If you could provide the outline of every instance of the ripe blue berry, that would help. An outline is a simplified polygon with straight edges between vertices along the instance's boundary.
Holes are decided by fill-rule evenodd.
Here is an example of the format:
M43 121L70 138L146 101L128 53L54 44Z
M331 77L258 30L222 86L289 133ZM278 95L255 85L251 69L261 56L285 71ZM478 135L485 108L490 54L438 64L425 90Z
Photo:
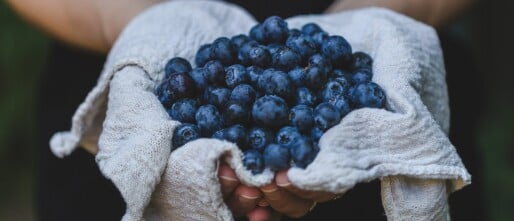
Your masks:
M169 77L171 74L179 72L188 72L192 70L191 64L185 59L180 57L176 57L171 59L166 63L165 68L165 78Z
M196 121L202 135L202 136L206 136L208 137L212 135L212 133L222 128L222 119L221 115L217 109L214 105L207 104L200 107L198 109L195 116Z
M276 144L270 144L264 149L263 156L266 167L270 168L272 171L276 171L285 169L289 168L290 164L290 155L289 148L287 147Z
M189 97L193 97L195 94L196 87L193 80L187 73L174 73L164 80L158 87L156 91L159 100L165 108L170 108L173 102L179 99Z
M372 73L370 69L359 69L355 71L352 76L352 80L353 84L359 84L364 83L371 82L373 74Z
M314 23L308 23L304 25L303 25L301 30L302 30L303 33L308 35L312 35L318 32L322 32L323 31L320 26Z
M277 96L271 95L266 95L256 100L253 106L252 111L252 116L255 122L259 125L271 128L275 128L280 126L287 122L288 109L285 101L281 98Z
M341 119L340 111L330 103L320 103L315 109L314 116L315 126L324 131L325 131L337 124L338 124Z
M250 115L250 111L249 107L234 101L229 101L226 105L224 110L223 113L223 117L224 125L227 126L233 125L239 123L248 123Z
M332 80L338 82L342 87L346 89L346 90L345 94L346 93L350 90L349 89L351 86L352 85L350 80L349 80L345 77L335 77L337 78L332 78Z
M249 36L251 39L256 41L262 44L266 43L264 35L264 31L263 27L259 24L257 24L250 29Z
M294 92L292 83L287 74L281 71L270 69L266 69L263 73L259 78L258 84L263 92L268 95L276 95L286 99L290 98L294 95L293 92Z
M247 149L246 142L246 129L241 125L234 125L224 130L224 138L229 141L237 144L239 148L243 150Z
M242 64L250 64L251 62L249 55L250 50L255 47L259 46L259 43L253 40L250 40L242 45L239 49L237 56L239 61L241 61Z
M200 92L207 87L208 83L207 79L205 77L207 74L207 69L203 68L194 68L189 74L196 86L197 90L198 91Z
M322 45L329 37L328 33L321 31L322 32L318 32L313 35L312 34L312 38L316 44L317 47L320 48L321 48Z
M314 54L309 58L308 63L310 67L315 66L316 66L322 69L322 71L326 73L330 73L332 70L332 66L331 62L327 58L320 54Z
M257 84L259 76L263 73L264 70L261 68L257 66L250 66L246 68L246 69L250 77L251 83L252 86L257 87L258 84Z
M306 105L301 104L294 107L290 110L289 117L290 124L296 127L300 131L304 133L309 132L314 125L314 118L313 109L310 107Z
M316 127L314 127L310 132L310 136L312 140L316 141L320 141L319 140L322 136L324 132L324 131Z
M238 35L234 36L230 39L230 42L233 48L237 50L244 44L249 41L250 41L250 38L247 36L243 34Z
M368 54L358 51L360 52L357 52L353 53L353 63L352 68L355 70L361 69L365 69L372 70L372 66L373 60Z
M172 149L175 149L181 146L190 141L198 139L200 136L199 132L199 128L195 125L193 124L189 124L185 123L187 124L182 124L177 127L174 131L172 141Z
M338 67L342 66L346 64L351 60L352 56L352 49L349 43L343 37L339 36L330 36L322 45L321 50L322 54L329 59L330 59L333 65Z
M257 127L251 128L248 133L248 137L247 142L249 147L253 149L255 149L259 151L263 151L266 146L267 145L273 141L273 136L271 132L271 131L262 128Z
M311 56L316 53L317 46L313 39L310 36L306 35L297 35L295 36L291 36L287 39L286 44L286 46L296 52L305 60Z
M350 100L345 96L339 96L334 99L333 99L328 103L330 103L339 110L341 117L343 117L347 115L352 110Z
M289 30L288 28L288 24L281 18L277 16L271 16L266 19L262 24L263 32L265 39L267 43L282 43L287 39Z
M212 44L211 48L215 59L220 61L223 65L227 65L232 64L236 57L235 55L235 51L231 44L229 39L225 37L221 37L221 38L216 39Z
M284 47L276 50L272 55L272 66L279 69L283 70L288 71L295 67L300 65L302 60L300 54L286 47Z
M204 96L204 100L209 104L215 105L215 106L222 109L229 100L231 93L230 89L219 87L215 87L213 88L209 88L205 90Z
M316 104L318 99L317 98L309 89L304 87L301 87L297 89L296 102L297 105L303 104L312 107Z
M294 163L294 166L302 168L306 167L313 161L317 154L317 151L315 150L313 142L311 140L301 137L303 138L298 139L290 148L290 152L291 158Z
M197 52L195 58L195 62L198 67L202 67L203 66L210 60L214 59L215 56L212 49L211 44L204 44L206 45L202 45Z
M168 111L168 113L173 120L179 121L183 123L195 123L195 114L197 110L198 106L198 103L196 99L189 99L185 98L187 99L181 99L175 102L172 106Z
M302 136L299 131L296 127L287 126L282 128L277 132L276 139L276 143L284 146L289 147L293 144Z
M241 84L246 83L250 83L250 77L246 70L244 66L239 64L235 64L230 66L226 68L225 78L225 82L226 84L229 88L233 88L238 85Z
M371 108L383 108L385 105L386 97L384 92L381 87L377 84L372 82L367 82L369 83L364 83L356 85L355 87L351 89L350 96L352 103L358 108L368 107Z
M256 150L251 149L246 151L245 151L243 155L243 165L255 175L258 174L262 173L264 169L264 165L265 165L263 156L260 152Z
M284 45L272 43L272 44L267 45L268 50L272 55L278 51L280 49L286 48L285 47Z
M267 49L267 48L261 45L258 46L254 47L253 47L249 50L248 55L248 57L250 61L253 65L257 65L261 67L268 67L271 62L271 55Z
M332 80L331 80L326 83L321 92L321 98L324 102L328 102L340 96L342 96L347 95L347 94L349 90L349 85L346 86L348 87L343 87L339 82Z
M300 87L304 85L304 69L300 67L296 67L288 72L288 75L292 82L295 86Z
M211 138L217 139L220 140L225 140L225 133L226 129L223 129L219 130L214 133L213 134Z
M221 62L216 60L211 60L204 65L205 70L205 78L212 84L216 85L220 85L224 83L225 74L224 69L224 68Z
M247 106L251 106L255 100L256 94L255 90L250 85L246 84L240 84L233 89L230 96L230 100L235 101L242 104L243 105Z
M317 90L323 86L327 79L327 73L323 71L320 67L314 66L307 68L304 75L304 81L306 86L313 90Z

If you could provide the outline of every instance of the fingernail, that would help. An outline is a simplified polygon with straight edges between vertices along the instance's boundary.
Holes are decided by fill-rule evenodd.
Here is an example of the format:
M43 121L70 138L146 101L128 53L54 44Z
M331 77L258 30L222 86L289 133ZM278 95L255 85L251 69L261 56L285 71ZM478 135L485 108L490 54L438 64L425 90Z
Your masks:
M243 201L252 201L259 198L259 196L254 196L240 195L240 200Z
M284 187L290 186L291 184L288 178L287 179L287 175L283 175L281 176L277 176L276 179L277 186Z
M267 193L269 193L274 192L278 190L277 186L273 184L268 184L268 185L261 187L261 191Z
M239 181L235 178L226 176L220 176L220 179L222 179L226 181L234 182L238 182Z

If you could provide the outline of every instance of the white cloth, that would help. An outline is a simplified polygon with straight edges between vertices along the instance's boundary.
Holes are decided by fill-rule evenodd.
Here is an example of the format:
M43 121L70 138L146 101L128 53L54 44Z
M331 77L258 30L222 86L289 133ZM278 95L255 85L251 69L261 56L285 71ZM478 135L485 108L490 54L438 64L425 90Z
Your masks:
M117 186L127 204L127 210L123 220L141 220L143 216L150 220L232 220L230 212L223 202L216 175L218 160L224 156L242 182L249 185L260 186L270 182L274 174L267 170L261 175L254 176L242 166L241 153L234 144L210 139L201 139L188 143L170 154L172 131L178 123L170 119L152 92L162 77L164 64L171 57L180 56L192 61L198 47L220 36L230 36L246 32L257 22L241 8L217 1L174 1L156 5L137 16L124 30L111 51L98 83L74 115L71 132L59 132L51 139L51 148L55 155L64 157L80 144L94 144L99 135L97 162L103 174ZM382 198L388 220L449 220L447 194L469 184L471 179L447 136L449 125L448 99L442 53L435 31L426 25L385 9L370 8L327 15L298 16L287 20L291 29L313 21L331 34L344 36L352 45L355 51L365 51L373 57L374 82L382 86L387 95L388 110L366 108L353 111L321 138L319 155L306 169L293 168L287 173L292 184L307 190L322 190L337 193L345 192L358 183L380 178L382 182Z

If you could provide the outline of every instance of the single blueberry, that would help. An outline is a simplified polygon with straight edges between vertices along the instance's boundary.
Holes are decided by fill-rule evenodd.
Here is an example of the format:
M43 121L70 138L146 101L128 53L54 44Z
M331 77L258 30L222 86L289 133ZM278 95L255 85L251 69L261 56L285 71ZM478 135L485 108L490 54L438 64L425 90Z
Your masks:
M382 108L385 106L386 96L384 92L381 87L377 84L373 82L369 82L367 83L363 83L359 84L352 88L350 94L350 98L353 104L357 108L361 108L365 107L374 108Z
M281 98L277 96L271 95L266 95L256 100L252 108L252 116L255 123L262 126L271 128L275 128L281 126L287 122L288 108L286 102Z
M290 148L290 152L291 158L294 163L294 166L301 168L305 168L314 160L317 155L317 151L315 150L313 142L311 140L301 137L303 138L298 139Z
M191 141L198 139L200 136L199 132L199 128L195 125L186 123L187 124L182 124L175 128L173 135L172 142L172 151L177 148L182 146L188 142Z
M259 43L253 40L250 40L242 45L239 49L237 56L238 56L238 60L243 64L250 64L251 62L249 55L250 50L254 47L260 46L259 45Z
M346 92L346 93L349 92L349 88L350 88L352 84L351 85L351 81L350 81L345 77L338 77L330 79L337 82L342 85L342 87L347 89Z
M256 150L261 151L263 151L266 146L267 145L273 141L273 136L272 132L266 129L257 127L253 127L255 128L250 129L248 133L248 137L247 142L249 147Z
M309 67L310 66L316 66L320 68L326 73L330 73L332 70L332 66L331 62L327 58L320 54L313 54L308 60Z
M204 100L209 104L215 105L215 106L222 109L229 100L231 93L229 89L221 87L213 87L211 88L207 88L204 93Z
M266 167L270 168L272 171L276 171L285 169L289 168L290 164L290 155L289 148L287 147L276 144L270 144L264 149L263 156Z
M330 103L321 103L315 108L314 115L315 126L324 131L328 130L328 129L337 124L338 124L341 119L340 111Z
M215 56L212 49L211 44L204 44L206 45L202 45L197 52L195 58L195 62L198 67L202 67L203 66L210 60L214 59Z
M192 78L186 73L174 73L164 80L158 87L156 91L156 95L165 108L170 108L173 102L181 98L191 97L195 96L196 87Z
M353 63L352 68L355 70L361 69L365 69L372 70L372 66L373 60L370 55L360 51L358 52L353 53Z
M308 24L303 25L301 29L303 33L308 35L312 35L318 32L322 32L323 31L320 26L314 23L306 23Z
M179 121L183 123L195 123L195 114L198 108L198 103L196 99L190 99L184 98L186 99L181 99L175 102L172 106L168 111L168 113L172 119Z
M312 140L317 142L322 136L324 132L320 129L316 127L312 128L312 129L310 133L310 136Z
M205 70L206 70L205 74L205 78L212 84L217 85L222 85L224 82L225 77L225 73L223 65L220 61L216 60L211 60L204 65Z
M292 125L296 127L300 132L305 133L309 132L314 125L314 116L313 109L310 107L306 105L301 104L291 108L289 115L289 120L291 124Z
M230 100L235 101L242 104L246 106L251 106L253 103L255 99L256 95L255 91L252 86L251 86L247 84L240 84L233 89L230 96Z
M316 44L317 47L320 48L321 48L322 45L329 37L328 33L321 31L322 32L318 32L313 35L312 34L312 38Z
M300 87L304 85L304 72L305 72L303 68L301 67L296 67L288 72L288 75L292 82L295 86Z
M304 75L304 84L308 87L313 90L316 90L322 87L327 80L327 73L323 71L323 69L317 66L313 66L308 68L307 68Z
M258 80L262 83L259 83L264 85L263 91L268 95L276 95L286 99L292 98L294 94L294 88L291 81L286 73L277 70L273 72L266 72L261 75L261 79Z
M309 89L304 87L301 87L297 89L296 102L297 105L303 104L312 107L317 103L317 98Z
M351 107L351 103L349 99L345 96L339 96L334 99L333 99L328 103L330 103L337 108L340 112L341 118L342 118L348 114L352 110Z
M223 65L227 65L232 64L236 57L235 54L235 50L230 43L229 39L225 37L220 37L213 42L211 47L214 55L215 59L219 60Z
M283 70L288 71L295 67L301 65L301 55L287 47L283 47L275 51L276 52L272 54L272 66L279 69Z
M249 36L251 39L256 41L262 44L266 43L264 35L264 31L263 27L259 24L257 24L250 29Z
M242 47L242 45L249 41L250 41L250 39L247 35L241 34L239 35L233 36L230 40L230 42L232 46L234 49L238 49Z
M276 137L276 143L277 143L284 146L289 147L293 144L300 138L302 137L299 130L295 127L287 126L282 128L277 132Z
M268 67L271 62L271 55L267 49L267 48L261 45L255 47L253 47L249 50L248 57L250 61L253 65L257 65L261 67Z
M286 47L284 45L272 43L272 44L267 45L267 48L270 53L271 54L273 55L275 53L280 49L281 50Z
M321 96L322 101L327 102L328 102L340 96L345 96L348 94L349 90L349 85L346 85L346 87L344 87L338 82L334 80L329 80L324 86L321 92L320 98Z
M225 82L228 87L233 88L238 85L241 84L246 83L250 83L250 77L246 70L244 66L239 64L235 64L230 66L225 69Z
M168 78L171 74L179 72L190 72L192 69L191 64L185 59L180 57L176 57L171 59L166 63L165 68L165 78Z
M195 115L195 118L201 134L206 137L210 137L212 134L214 132L221 129L222 125L222 119L221 115L218 110L214 105L209 104L198 107L198 110Z
M372 73L370 69L359 69L355 71L352 76L352 83L356 85L359 84L364 83L371 82L373 74Z
M234 125L224 130L224 137L226 140L237 144L240 149L243 150L247 149L246 142L246 129L241 125Z
M252 86L257 87L258 83L258 79L261 74L263 73L263 69L257 66L250 66L246 68L246 69L250 77L251 83Z
M317 49L316 43L314 41L310 36L306 35L298 35L296 36L291 36L287 39L286 44L286 46L298 53L302 57L304 61L305 60L311 56L316 53Z
M289 30L288 28L288 24L281 18L277 16L271 16L266 19L262 24L263 32L264 37L267 43L282 43L287 39Z
M207 69L203 68L195 68L190 72L189 73L190 77L191 77L195 84L197 89L197 91L201 92L203 90L207 87L208 83L207 79L205 77L207 74Z
M265 163L264 164L264 159L262 155L259 151L251 149L246 151L245 151L243 155L243 164L245 168L251 171L253 175L259 174L263 172Z
M330 36L322 45L321 50L322 54L330 60L331 60L333 66L340 67L346 65L352 58L352 49L349 43L343 37L339 36Z
M245 124L249 122L250 112L249 107L234 101L229 101L226 105L224 110L223 113L223 118L224 124L225 126L229 126L240 123L241 124Z

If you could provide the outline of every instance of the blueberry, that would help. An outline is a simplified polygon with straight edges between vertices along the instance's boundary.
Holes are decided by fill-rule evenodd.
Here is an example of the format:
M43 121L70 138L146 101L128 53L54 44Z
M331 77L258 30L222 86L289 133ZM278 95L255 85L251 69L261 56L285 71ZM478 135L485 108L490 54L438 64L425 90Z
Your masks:
M190 72L192 69L191 64L185 59L180 57L176 57L171 59L166 63L165 68L165 78L169 77L171 74L179 72Z
M259 43L253 40L250 40L242 45L239 49L238 54L238 58L241 63L246 64L250 64L251 62L250 58L249 57L249 53L252 48L255 47L259 46Z
M284 47L277 49L272 55L272 66L279 69L287 71L301 64L301 58L300 54L286 47Z
M295 36L291 36L287 39L286 44L286 46L298 53L302 57L304 61L305 60L311 56L316 53L317 47L315 42L310 36L306 35L299 35Z
M355 70L361 69L365 69L372 70L372 66L373 60L368 54L358 51L360 52L357 52L353 53L353 61L352 68Z
M249 36L251 39L256 41L262 44L266 43L264 35L264 31L263 27L259 24L257 24L250 29Z
M263 69L257 66L250 66L246 68L248 75L249 73L251 84L252 86L257 87L257 84L259 76L263 73Z
M268 51L271 52L269 53L273 55L275 53L280 49L281 50L285 48L285 46L284 45L272 43L272 44L267 45Z
M304 133L310 131L314 124L314 118L313 109L310 107L302 104L300 105L295 106L290 110L289 117L290 124L296 127L300 131Z
M172 119L185 123L195 123L195 114L197 110L198 106L198 104L197 100L193 99L189 99L185 98L187 99L181 99L175 102L172 106L168 111L169 114Z
M336 78L343 77L347 79L348 80L350 80L353 75L353 73L342 69L333 69L331 73L330 71L329 77L332 78Z
M205 44L207 45L202 45L197 52L195 58L195 62L198 67L201 67L210 60L214 59L215 56L212 49L211 44Z
M295 143L298 139L302 137L299 130L295 127L287 126L282 128L277 132L276 137L276 143L277 143L284 146L289 147Z
M332 80L337 82L344 88L345 88L349 89L351 86L351 81L350 81L345 77L335 77L337 78L333 78ZM350 90L346 90L347 92Z
M355 107L360 108L366 107L373 108L382 108L385 106L386 96L384 92L381 87L377 83L372 82L365 83L359 84L352 88L350 94L350 98Z
M289 34L290 38L292 36L297 36L303 33L298 29L294 28L289 30Z
M292 82L295 86L300 87L304 85L304 69L300 67L298 67L293 69L288 72L288 75Z
M317 154L317 152L312 141L308 139L304 138L299 138L290 148L290 152L291 158L294 163L296 167L304 168L306 167L313 161Z
M309 66L316 66L320 68L326 73L330 73L332 70L332 66L331 62L327 58L320 54L315 54L311 56L308 61Z
M266 167L270 168L272 171L276 171L285 169L289 168L290 164L290 155L289 148L287 147L276 144L270 144L264 149L263 156Z
M340 96L346 96L349 90L349 85L346 85L346 87L343 87L339 82L332 80L331 80L326 83L321 92L321 98L324 102L328 102Z
M317 47L320 48L321 48L322 45L329 37L328 33L321 31L322 32L318 32L313 35L312 34L312 38L316 44Z
M353 84L359 84L364 83L371 82L372 78L372 74L371 70L367 69L359 69L354 72L352 76L352 80Z
M315 66L313 66L306 69L304 77L304 81L306 86L313 90L317 90L323 86L327 79L327 73L323 71L323 69L319 67Z
M224 137L226 140L237 144L239 148L243 150L247 149L246 146L246 129L241 125L234 125L224 130Z
M207 69L203 68L195 68L190 72L189 73L190 77L191 77L195 84L197 89L197 91L201 91L207 87L208 83L207 79L205 77L207 74Z
M339 36L330 36L322 45L321 50L322 54L326 57L331 61L333 65L338 67L346 65L350 61L352 57L352 49L349 43L343 37Z
M249 107L246 106L234 101L229 101L226 105L224 110L223 113L223 117L224 125L227 126L233 125L239 123L248 123L250 115L250 112Z
M309 89L304 87L301 87L297 89L296 102L297 105L303 104L312 107L317 103L317 98Z
M207 104L199 107L197 112L196 113L195 118L198 126L202 135L207 137L211 136L212 133L222 128L222 119L221 115L218 110L214 105Z
M230 40L230 42L231 44L234 49L238 49L242 47L242 45L251 40L250 39L247 35L241 34L239 35L233 36Z
M182 146L188 142L191 141L198 139L200 136L199 132L199 128L195 125L186 123L187 124L182 124L177 127L174 131L172 141L172 150Z
M253 47L249 50L248 57L250 61L253 65L257 65L261 67L268 67L271 62L271 55L268 50L264 46L260 45L259 46Z
M241 84L246 83L250 83L250 77L246 70L244 66L239 64L235 64L230 66L226 68L225 72L225 82L228 87L233 88L238 85Z
M304 25L303 25L301 29L303 33L308 35L312 35L318 32L322 32L323 30L317 24L313 23L308 23Z
M235 56L235 50L230 43L229 39L225 37L223 37L216 39L212 44L211 49L212 47L212 52L214 55L215 59L219 60L223 65L227 65L232 64L236 57Z
M195 93L196 87L192 78L186 73L174 73L164 80L158 87L156 91L157 96L159 100L165 108L170 108L173 102L181 98L192 97L196 94Z
M214 133L213 134L211 137L212 138L220 140L226 140L225 137L225 133L226 129L222 129L220 130L219 130Z
M267 145L273 141L273 136L271 132L269 130L257 127L253 127L255 128L250 129L247 136L247 142L249 147L253 149L255 149L259 151L263 151L266 146Z
M231 93L229 89L221 87L212 87L214 88L209 88L205 90L204 95L204 100L209 104L215 105L215 106L222 109L229 100Z
M328 129L337 124L338 124L341 119L341 116L339 110L331 104L329 103L321 103L315 108L314 115L315 126L324 131L328 130Z
M256 100L253 106L252 111L252 116L254 121L259 125L267 127L274 128L281 126L287 122L288 108L286 102L281 98L277 96L271 95L266 95Z
M341 117L343 117L347 115L352 109L351 108L351 103L349 99L345 96L339 96L334 99L331 100L330 103L339 110Z
M316 127L314 127L310 132L310 136L312 140L316 141L320 141L319 140L322 136L324 132L320 129Z
M243 157L243 164L245 168L251 171L253 175L260 174L264 169L264 159L262 155L259 151L251 149L244 152Z
M252 105L255 99L256 95L255 91L252 86L251 86L247 84L240 84L233 89L230 96L230 100L235 101L242 104L246 106L248 106Z
M277 16L271 16L266 19L262 24L263 32L265 39L267 43L282 43L287 39L289 30L288 28L288 24L281 18Z
M225 73L223 65L220 61L215 60L211 60L204 65L205 70L205 78L212 84L216 85L220 85L224 83Z
M261 88L264 93L268 95L276 95L281 97L285 99L291 98L294 94L293 95L294 89L292 83L287 74L281 71L276 70L274 71L266 71L260 76L258 84L265 87Z

